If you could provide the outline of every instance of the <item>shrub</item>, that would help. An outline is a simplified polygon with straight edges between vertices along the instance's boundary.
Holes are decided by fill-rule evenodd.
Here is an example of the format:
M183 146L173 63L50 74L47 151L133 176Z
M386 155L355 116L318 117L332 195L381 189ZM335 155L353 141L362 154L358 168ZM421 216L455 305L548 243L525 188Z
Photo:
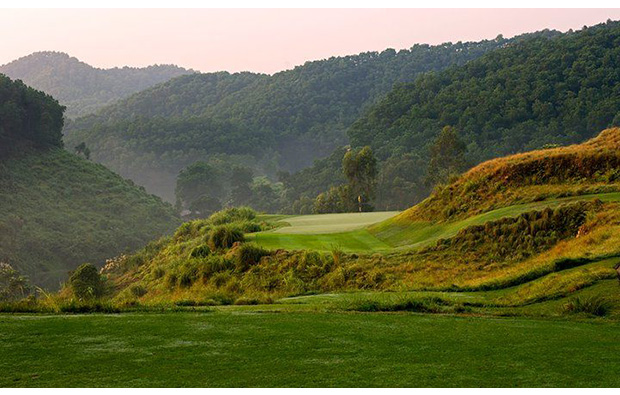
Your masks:
M98 301L79 301L71 300L70 302L59 305L59 310L64 313L74 313L78 314L91 313L120 313L120 309L110 303L105 303Z
M208 243L209 247L213 250L224 249L230 248L236 242L244 242L244 235L242 231L236 227L229 226L225 225L220 225L211 230L209 237Z
M597 296L592 296L590 297L578 297L567 303L564 307L564 312L572 314L583 313L598 316L606 316L612 308L611 302L603 297Z
M211 250L209 246L207 245L200 245L200 246L193 248L191 252L190 253L190 258L202 258L206 257L211 254Z
M138 297L138 298L143 296L148 292L146 288L143 286L139 284L135 284L130 287L130 291L133 296Z
M247 270L251 267L259 263L262 257L266 256L270 254L267 250L253 243L241 245L235 252L234 263L235 261L235 267L237 271L242 272Z
M216 225L229 224L227 223L246 221L251 221L255 219L257 214L254 210L248 207L234 207L230 208L216 212L209 217L209 221L213 224Z
M104 285L100 275L95 266L89 263L86 263L79 266L71 275L69 279L69 284L74 295L81 300L95 299L102 296L104 292Z
M165 282L166 286L171 289L175 287L177 287L176 286L178 282L178 277L176 273L169 273L166 277Z
M189 288L194 282L196 278L196 271L195 267L190 269L184 270L179 277L179 286L183 288Z

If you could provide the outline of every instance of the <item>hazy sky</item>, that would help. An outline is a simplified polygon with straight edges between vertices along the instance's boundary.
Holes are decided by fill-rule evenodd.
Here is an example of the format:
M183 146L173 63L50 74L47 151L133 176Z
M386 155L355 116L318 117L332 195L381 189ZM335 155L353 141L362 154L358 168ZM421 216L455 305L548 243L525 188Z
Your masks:
M36 51L47 50L64 51L96 67L141 66L158 63L172 63L202 71L251 71L273 73L311 60L375 50L408 48L416 43L436 44L448 41L463 41L495 38L500 33L506 37L546 28L562 30L575 29L612 19L620 19L620 9L571 9L561 10L531 9L460 10L450 9L374 9L362 10L340 9L241 10L237 9L157 10L116 9L48 10L20 10L0 9L0 65Z

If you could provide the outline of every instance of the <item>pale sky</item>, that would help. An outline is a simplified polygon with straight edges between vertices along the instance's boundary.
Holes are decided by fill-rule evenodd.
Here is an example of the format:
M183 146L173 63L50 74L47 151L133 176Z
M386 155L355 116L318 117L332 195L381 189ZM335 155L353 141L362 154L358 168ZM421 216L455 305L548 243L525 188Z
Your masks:
M620 9L365 9L178 9L80 9L28 10L0 9L0 65L36 51L51 50L66 52L96 67L135 66L169 63L205 72L218 71L248 71L272 73L302 64L306 61L370 51L408 48L417 43L437 44L448 41L468 41L494 38L500 33L507 37L546 28L564 31L620 18Z

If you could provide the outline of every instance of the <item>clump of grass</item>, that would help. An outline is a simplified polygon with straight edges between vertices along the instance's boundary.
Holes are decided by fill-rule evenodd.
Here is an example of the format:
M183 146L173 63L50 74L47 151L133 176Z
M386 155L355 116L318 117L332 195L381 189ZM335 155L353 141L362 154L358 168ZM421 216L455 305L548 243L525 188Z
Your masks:
M270 255L270 252L263 248L253 243L249 243L240 245L234 252L234 257L235 267L237 271L242 272L247 271L251 267L259 263L262 257Z
M244 235L243 231L238 228L234 226L225 225L221 225L212 229L209 236L208 244L212 251L224 249L231 248L235 243L244 241Z
M248 207L234 207L230 208L216 212L209 217L210 222L215 225L219 225L231 223L235 222L252 221L256 218L257 214L256 211Z
M464 312L468 310L465 307L446 300L439 297L427 297L417 298L413 297L387 298L368 297L345 302L341 306L344 310L364 312L396 312L401 311L425 313L443 313Z
M612 307L612 303L608 300L598 295L593 296L581 296L573 299L563 306L564 313L571 314L585 314L602 317L608 315Z
M148 290L143 285L139 284L134 284L129 288L132 295L138 298L143 296L147 294Z
M234 301L235 306L236 305L252 305L267 304L271 304L273 303L273 299L271 297L267 296L243 296L238 298Z
M109 302L99 301L80 301L72 299L67 302L61 303L58 305L60 312L67 313L81 314L90 313L120 313L121 309L113 304Z

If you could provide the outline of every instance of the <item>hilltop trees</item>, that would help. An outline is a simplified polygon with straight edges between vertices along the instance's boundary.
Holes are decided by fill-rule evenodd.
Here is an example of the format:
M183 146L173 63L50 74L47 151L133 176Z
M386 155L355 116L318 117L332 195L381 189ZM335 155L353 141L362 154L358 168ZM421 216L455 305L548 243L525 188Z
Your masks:
M66 127L66 141L71 147L84 141L91 150L94 159L162 196L173 196L174 176L181 169L198 160L217 155L242 156L250 159L236 163L250 165L255 176L268 176L273 180L279 170L294 172L312 164L315 159L327 156L335 149L348 143L346 131L366 106L374 102L398 83L412 81L422 73L466 63L513 40L498 39L463 43L446 43L434 46L416 45L409 49L397 51L391 49L310 62L296 68L271 75L248 73L214 73L185 75L143 91L102 110L95 115L79 118ZM304 194L312 199L335 183L328 181ZM290 204L303 196L298 195L287 199Z
M567 144L582 141L618 121L620 102L620 22L610 22L552 38L540 36L507 45L503 48L488 53L460 67L454 67L441 72L425 74L414 81L396 87L354 123L348 132L353 146L370 145L381 160L405 152L427 156L428 143L443 126L450 125L458 129L461 139L467 144L470 157L476 162L499 156L540 147L548 143Z
M48 147L53 146L62 148L62 130L64 122L63 117L64 108L52 97L28 87L20 81L13 81L0 73L0 153L14 147L16 142L28 142L37 146Z

